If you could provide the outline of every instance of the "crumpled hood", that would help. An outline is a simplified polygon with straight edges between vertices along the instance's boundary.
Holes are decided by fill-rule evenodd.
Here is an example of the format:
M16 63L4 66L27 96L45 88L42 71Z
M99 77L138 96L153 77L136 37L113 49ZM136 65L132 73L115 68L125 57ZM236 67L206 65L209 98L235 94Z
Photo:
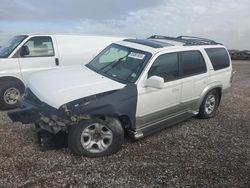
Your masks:
M123 88L125 85L110 79L99 74L91 70L84 66L76 66L72 67L59 68L52 70L39 72L31 75L28 79L28 83L27 84L31 91L43 102L57 109L64 104L82 98L96 94L119 89Z

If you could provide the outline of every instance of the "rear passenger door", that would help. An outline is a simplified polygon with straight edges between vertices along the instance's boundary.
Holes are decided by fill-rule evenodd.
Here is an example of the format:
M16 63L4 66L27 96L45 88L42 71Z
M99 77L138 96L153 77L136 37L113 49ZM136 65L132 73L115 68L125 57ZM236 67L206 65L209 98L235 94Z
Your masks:
M39 71L55 68L57 67L57 55L53 39L51 36L34 36L29 39L23 46L26 46L29 50L29 54L27 55L21 56L19 51L18 58L20 67L23 78L25 79L32 73Z
M180 66L182 81L181 105L181 108L187 110L194 110L194 109L198 102L201 94L207 85L209 77L207 70L207 66L204 59L202 54L201 51L197 50L192 50L194 51L183 51L179 53L180 59Z

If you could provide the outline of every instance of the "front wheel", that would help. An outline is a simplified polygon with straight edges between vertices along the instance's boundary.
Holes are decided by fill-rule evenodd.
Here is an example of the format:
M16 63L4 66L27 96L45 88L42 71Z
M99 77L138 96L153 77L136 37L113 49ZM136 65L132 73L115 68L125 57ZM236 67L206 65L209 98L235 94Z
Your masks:
M217 111L219 104L219 100L220 100L218 92L216 90L212 90L206 95L200 107L199 113L198 116L199 117L203 119L206 119L214 117Z
M69 147L72 152L78 155L84 155L90 157L98 157L110 155L118 151L121 147L123 143L124 139L124 131L119 120L113 118L109 118L105 120L106 121L97 119L83 121L76 125L72 125L69 129L68 142Z

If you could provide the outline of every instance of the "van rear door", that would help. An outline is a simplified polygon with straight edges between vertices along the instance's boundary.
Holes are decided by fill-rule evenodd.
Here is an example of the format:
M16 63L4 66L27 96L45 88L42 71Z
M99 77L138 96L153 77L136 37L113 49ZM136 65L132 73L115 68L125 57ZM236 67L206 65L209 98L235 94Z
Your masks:
M54 37L52 36L31 36L23 45L20 49L18 53L19 53L18 58L22 75L22 76L25 81L27 77L32 73L39 71L51 69L55 68L60 65L59 64L58 54Z

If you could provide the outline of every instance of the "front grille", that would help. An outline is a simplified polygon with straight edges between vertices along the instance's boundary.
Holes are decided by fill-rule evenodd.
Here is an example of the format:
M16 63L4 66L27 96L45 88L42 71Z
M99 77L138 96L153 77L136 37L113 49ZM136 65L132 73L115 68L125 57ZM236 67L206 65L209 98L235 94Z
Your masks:
M42 103L33 93L28 87L25 92L24 99L38 105L41 105Z

